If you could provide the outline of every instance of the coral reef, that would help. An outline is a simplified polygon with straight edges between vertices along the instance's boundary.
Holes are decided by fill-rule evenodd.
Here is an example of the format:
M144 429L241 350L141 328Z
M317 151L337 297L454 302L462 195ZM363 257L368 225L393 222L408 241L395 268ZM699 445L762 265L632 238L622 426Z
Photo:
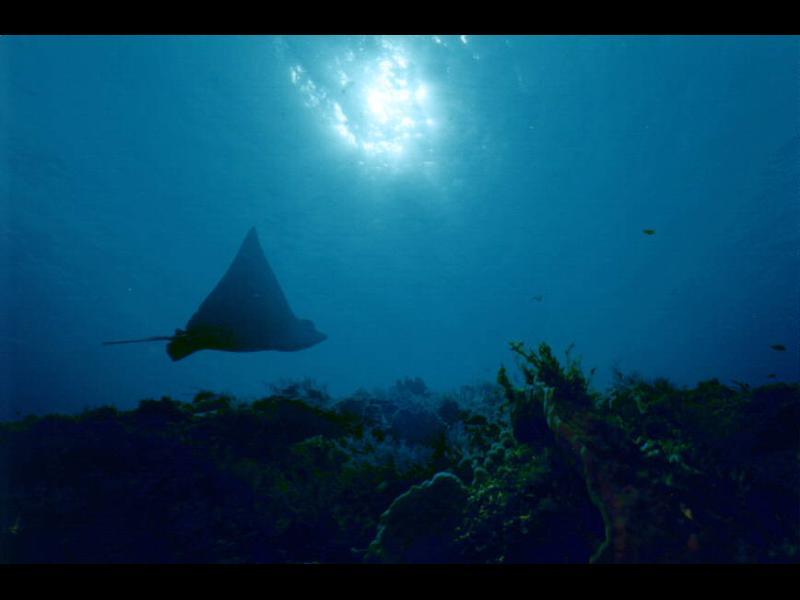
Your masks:
M430 480L414 486L394 500L387 511L382 514L375 540L370 544L365 560L372 562L407 563L431 563L452 562L457 559L454 540L456 528L461 522L462 514L467 502L467 489L458 477L445 471L437 474Z
M533 350L514 342L521 381L501 367L496 384L471 385L445 394L432 393L419 378L402 380L388 390L361 391L336 401L309 379L270 386L270 395L250 403L205 390L188 403L167 398L142 400L134 411L104 406L75 415L49 415L0 424L0 465L6 486L0 487L0 563L298 563L302 562L619 563L797 563L800 557L800 384L777 383L757 388L709 380L689 389L618 373L607 393L592 390L577 361L568 356L562 365L546 343Z
M797 477L800 424L800 385L779 384L737 392L713 380L699 383L693 390L679 390L662 378L650 384L638 378L618 376L615 386L607 398L590 391L576 361L563 369L545 343L536 352L514 342L511 349L521 358L526 387L515 388L503 370L498 377L522 430L542 429L537 417L542 414L557 447L565 452L581 471L590 497L601 513L605 527L605 539L592 556L591 562L796 562L800 548L800 518L788 507L800 505L800 488ZM767 438L775 441L767 450L758 444ZM754 526L746 532L740 528L750 521ZM763 475L767 472L782 474L768 478Z

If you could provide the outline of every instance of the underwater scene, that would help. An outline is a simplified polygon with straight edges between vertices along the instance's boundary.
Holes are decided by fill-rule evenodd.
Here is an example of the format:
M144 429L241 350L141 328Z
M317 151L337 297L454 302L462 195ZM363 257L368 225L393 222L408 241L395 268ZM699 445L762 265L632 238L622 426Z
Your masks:
M721 564L800 563L800 36L526 36L520 35L4 36L0 36L0 548L1 564Z

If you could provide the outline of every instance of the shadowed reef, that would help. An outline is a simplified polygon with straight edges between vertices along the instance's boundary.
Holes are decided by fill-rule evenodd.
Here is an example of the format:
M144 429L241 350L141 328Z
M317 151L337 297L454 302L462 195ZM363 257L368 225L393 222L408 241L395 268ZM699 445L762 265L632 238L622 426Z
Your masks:
M689 389L620 374L607 392L593 390L576 359L557 360L546 343L533 350L514 342L517 370L500 369L497 384L466 386L447 394L431 393L420 378L400 381L386 391L360 391L336 401L311 381L272 386L268 397L249 403L211 392L199 392L192 402L144 399L134 411L105 406L75 415L49 415L0 424L0 560L5 563L295 563L299 562L486 563L748 563L797 562L800 558L800 385L779 383L757 388L732 388L712 379Z

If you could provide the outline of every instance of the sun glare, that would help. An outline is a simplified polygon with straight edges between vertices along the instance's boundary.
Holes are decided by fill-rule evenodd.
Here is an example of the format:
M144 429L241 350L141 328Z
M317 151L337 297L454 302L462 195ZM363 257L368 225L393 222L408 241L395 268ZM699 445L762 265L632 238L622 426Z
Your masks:
M289 75L292 83L300 92L307 106L318 111L334 133L346 146L362 153L364 157L382 166L397 165L401 159L407 160L421 147L430 142L430 136L434 133L433 96L430 85L422 79L421 68L415 64L407 48L395 40L383 38L376 48L347 50L332 58L331 63L314 70L321 73L315 83L303 65L297 64L291 67Z

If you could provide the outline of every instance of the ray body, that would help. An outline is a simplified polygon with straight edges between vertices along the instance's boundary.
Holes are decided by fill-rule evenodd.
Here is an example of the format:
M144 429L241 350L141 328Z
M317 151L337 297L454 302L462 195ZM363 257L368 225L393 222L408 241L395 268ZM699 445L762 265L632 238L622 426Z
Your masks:
M234 352L252 352L269 350L284 351L296 351L308 348L327 339L326 335L318 331L311 320L297 318L292 311L278 281L263 252L255 228L251 228L232 263L217 285L201 304L184 329L177 329L174 336L156 336L142 339L105 342L105 344L119 344L163 340L168 340L167 353L175 362L197 351L207 349Z

